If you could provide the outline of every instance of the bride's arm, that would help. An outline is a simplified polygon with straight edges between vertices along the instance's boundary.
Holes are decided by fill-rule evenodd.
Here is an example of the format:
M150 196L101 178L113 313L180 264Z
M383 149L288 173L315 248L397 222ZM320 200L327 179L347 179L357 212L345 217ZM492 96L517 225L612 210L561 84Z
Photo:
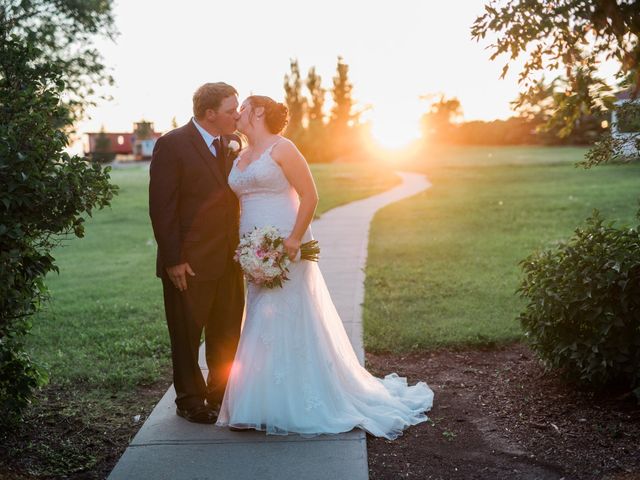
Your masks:
M285 248L290 258L294 258L300 246L302 238L313 218L318 202L318 195L315 183L308 165L305 159L293 143L287 139L278 143L272 152L272 157L281 167L287 179L296 191L300 199L300 205L295 224L290 235L285 241Z

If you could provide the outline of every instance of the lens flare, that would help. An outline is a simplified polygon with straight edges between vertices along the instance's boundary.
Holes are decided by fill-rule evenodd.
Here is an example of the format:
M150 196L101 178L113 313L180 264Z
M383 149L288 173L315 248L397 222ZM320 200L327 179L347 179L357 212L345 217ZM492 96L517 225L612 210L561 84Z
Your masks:
M408 146L420 137L419 124L419 114L408 109L393 108L393 109L376 110L372 112L371 125L371 132L374 139L381 147L388 149L401 149Z

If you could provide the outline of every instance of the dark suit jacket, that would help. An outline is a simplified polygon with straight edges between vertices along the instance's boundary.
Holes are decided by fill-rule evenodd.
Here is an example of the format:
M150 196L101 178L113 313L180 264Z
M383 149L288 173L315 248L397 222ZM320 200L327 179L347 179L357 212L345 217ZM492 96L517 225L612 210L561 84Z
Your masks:
M227 176L231 169L233 160L227 145L232 140L242 143L237 135L223 136L223 154L213 155L193 123L189 121L186 125L171 131L157 140L153 153L150 169L149 198L149 213L158 247L156 267L157 277L167 276L166 267L188 262L196 275L193 279L202 281L219 279L222 275L226 264L239 242L239 204L237 198L228 185ZM215 162L224 162L224 175Z

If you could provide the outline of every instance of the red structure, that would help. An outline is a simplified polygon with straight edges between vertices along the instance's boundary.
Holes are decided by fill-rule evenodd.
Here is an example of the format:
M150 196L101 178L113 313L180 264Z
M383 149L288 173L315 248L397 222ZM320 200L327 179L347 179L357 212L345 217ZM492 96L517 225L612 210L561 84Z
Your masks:
M110 141L110 153L127 155L133 153L134 134L130 132L124 133L114 133L104 132L104 134ZM99 132L92 132L86 134L88 138L88 144L85 145L85 152L88 156L96 151L96 140L102 134Z
M84 146L85 156L91 156L98 151L97 144L99 138L103 135L109 140L109 150L105 152L103 147L102 153L108 153L113 155L128 156L137 160L145 159L150 157L155 142L162 134L154 131L153 122L143 122L134 123L134 133L130 132L112 133L114 132L90 132L85 134ZM140 133L141 138L136 138L136 132Z

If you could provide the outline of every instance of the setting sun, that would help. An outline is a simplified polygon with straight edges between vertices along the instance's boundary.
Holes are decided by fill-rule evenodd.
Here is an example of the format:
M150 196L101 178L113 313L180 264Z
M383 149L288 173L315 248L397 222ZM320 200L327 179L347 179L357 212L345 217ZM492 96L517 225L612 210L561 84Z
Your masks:
M419 124L419 113L414 111L414 115L407 115L405 106L398 109L384 109L377 110L372 113L371 124L371 132L374 139L381 146L388 149L400 149L406 147L411 143L420 137ZM402 113L393 110L402 110Z

